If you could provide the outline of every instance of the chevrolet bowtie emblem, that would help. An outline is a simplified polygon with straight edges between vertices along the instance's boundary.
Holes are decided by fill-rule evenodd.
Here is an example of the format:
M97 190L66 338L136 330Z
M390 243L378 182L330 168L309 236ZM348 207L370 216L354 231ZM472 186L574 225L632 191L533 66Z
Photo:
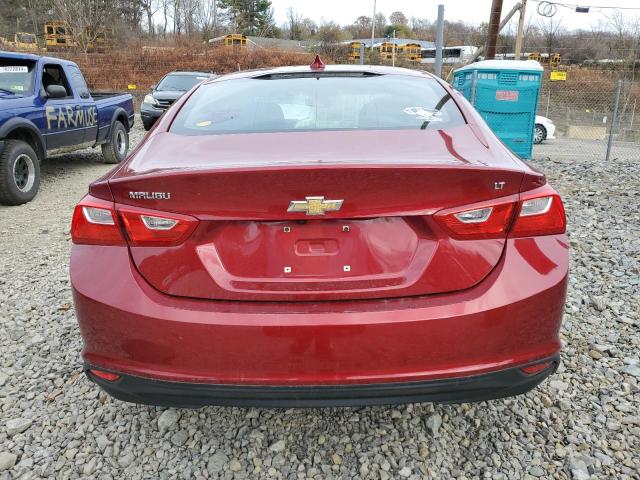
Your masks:
M303 201L291 201L287 210L289 212L297 212L301 213L303 212L310 216L313 215L323 215L327 212L336 211L340 210L344 200L325 200L325 196L309 196Z

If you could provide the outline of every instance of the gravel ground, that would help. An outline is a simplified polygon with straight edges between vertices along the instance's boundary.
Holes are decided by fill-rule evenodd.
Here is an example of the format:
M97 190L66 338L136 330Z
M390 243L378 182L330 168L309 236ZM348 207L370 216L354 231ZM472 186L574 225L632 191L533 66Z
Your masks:
M46 161L41 192L32 203L19 207L0 207L0 353L0 479L19 478L321 478L553 478L640 478L640 370L639 271L639 186L637 162L619 159L609 164L596 160L538 159L532 163L544 171L566 200L572 253L572 271L563 331L563 364L558 373L533 392L514 399L450 406L427 404L349 409L274 410L229 408L178 410L125 404L105 396L81 374L81 341L75 322L68 276L69 228L73 205L83 196L90 181L108 170L97 152L86 151ZM139 141L143 134L138 123L131 143Z

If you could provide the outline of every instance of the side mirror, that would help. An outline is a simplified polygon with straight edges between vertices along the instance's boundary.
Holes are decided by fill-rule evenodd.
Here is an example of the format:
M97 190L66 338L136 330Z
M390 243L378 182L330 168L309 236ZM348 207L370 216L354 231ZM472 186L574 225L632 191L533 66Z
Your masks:
M150 91L151 91L155 90L156 86L156 84L154 84L150 86Z
M67 92L65 87L60 85L50 85L46 87L46 93L48 98L63 98L68 97Z

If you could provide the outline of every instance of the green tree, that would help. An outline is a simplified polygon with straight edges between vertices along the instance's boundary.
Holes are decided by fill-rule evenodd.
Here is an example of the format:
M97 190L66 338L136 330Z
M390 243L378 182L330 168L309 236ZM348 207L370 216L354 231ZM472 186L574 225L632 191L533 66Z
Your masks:
M386 27L384 32L387 37L393 37L393 31L395 30L395 34L397 38L413 38L414 34L412 29L405 25L398 24L394 25L389 25Z
M237 33L248 35L266 36L273 33L274 26L273 13L270 0L219 0L218 7L224 11L231 25Z

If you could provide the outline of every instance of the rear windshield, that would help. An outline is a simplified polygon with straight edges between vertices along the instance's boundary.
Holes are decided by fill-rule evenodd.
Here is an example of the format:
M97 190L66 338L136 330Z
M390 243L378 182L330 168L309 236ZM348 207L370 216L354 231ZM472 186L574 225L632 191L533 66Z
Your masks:
M189 75L171 74L163 78L156 88L157 91L187 91L201 81L209 78L209 75Z
M171 127L172 132L188 135L199 135L233 133L308 131L315 130L419 129L441 129L463 124L464 120L457 106L445 89L435 79L400 75L376 75L320 76L293 76L237 79L206 84L200 87L188 100L178 114Z
M33 93L35 65L35 61L25 60L20 59L0 58L0 94L25 95Z

